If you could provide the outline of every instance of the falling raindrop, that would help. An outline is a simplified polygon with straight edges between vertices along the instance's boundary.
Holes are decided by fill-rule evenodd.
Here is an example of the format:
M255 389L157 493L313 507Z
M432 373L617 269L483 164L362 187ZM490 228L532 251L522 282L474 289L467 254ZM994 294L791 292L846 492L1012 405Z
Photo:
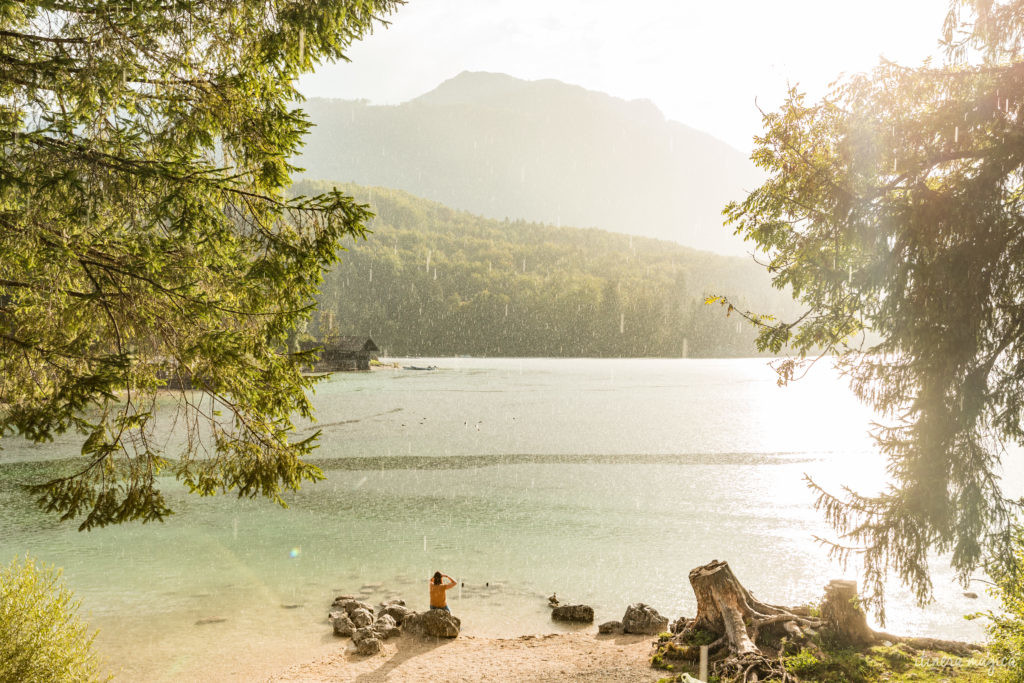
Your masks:
M620 313L620 334L624 334L624 313Z
M428 252L426 262L426 271L429 272L430 268L430 263L432 254L432 250L428 248Z
M955 126L954 137L954 143L958 143L959 133L959 126Z
M433 280L437 281L437 270L435 266L433 273Z
M522 272L525 273L526 271L526 259L524 258L522 262Z
M373 272L372 265L369 269L369 282L372 283L373 279Z
M305 29L300 27L299 32L299 60L301 63L304 59L305 37Z
M505 317L508 317L509 311L509 305L507 302L505 305L505 311L504 313Z

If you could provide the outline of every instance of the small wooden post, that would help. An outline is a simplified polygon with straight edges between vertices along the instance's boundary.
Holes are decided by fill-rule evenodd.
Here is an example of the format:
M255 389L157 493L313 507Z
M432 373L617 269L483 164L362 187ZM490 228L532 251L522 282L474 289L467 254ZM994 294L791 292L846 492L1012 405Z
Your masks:
M700 681L706 682L708 679L708 651L709 649L707 645L702 645L700 648L700 653L698 677Z

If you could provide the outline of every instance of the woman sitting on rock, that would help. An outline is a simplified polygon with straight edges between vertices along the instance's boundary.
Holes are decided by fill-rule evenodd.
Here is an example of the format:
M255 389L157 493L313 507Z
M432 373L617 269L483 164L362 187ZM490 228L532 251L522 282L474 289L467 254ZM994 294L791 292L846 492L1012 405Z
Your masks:
M446 591L457 585L456 581L450 577L437 571L429 581L430 609L440 609L451 612L446 603ZM442 579L448 580L442 584Z

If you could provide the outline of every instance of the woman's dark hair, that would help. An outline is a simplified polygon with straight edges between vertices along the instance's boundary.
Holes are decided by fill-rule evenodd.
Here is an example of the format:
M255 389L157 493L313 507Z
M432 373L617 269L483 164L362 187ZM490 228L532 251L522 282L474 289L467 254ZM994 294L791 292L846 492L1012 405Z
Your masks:
M442 582L442 575L438 570L433 576L433 581L435 585L440 585Z

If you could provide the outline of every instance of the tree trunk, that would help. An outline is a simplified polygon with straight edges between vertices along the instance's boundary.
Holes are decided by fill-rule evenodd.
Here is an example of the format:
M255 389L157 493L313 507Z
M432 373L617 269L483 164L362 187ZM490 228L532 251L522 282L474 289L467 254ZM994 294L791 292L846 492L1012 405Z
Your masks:
M684 646L700 631L710 632L718 637L709 647L713 652L725 649L724 660L716 663L716 671L722 674L739 677L746 682L769 679L792 680L791 676L778 664L763 655L758 643L764 636L789 637L800 640L805 637L801 627L814 627L820 624L801 611L764 603L756 599L745 589L732 572L727 563L716 560L690 571L689 579L697 600L697 615L674 639Z
M859 648L875 642L876 638L874 633L867 624L866 616L859 604L856 581L833 580L825 588L825 594L821 606L821 615L824 622L824 628L831 638L843 644Z

